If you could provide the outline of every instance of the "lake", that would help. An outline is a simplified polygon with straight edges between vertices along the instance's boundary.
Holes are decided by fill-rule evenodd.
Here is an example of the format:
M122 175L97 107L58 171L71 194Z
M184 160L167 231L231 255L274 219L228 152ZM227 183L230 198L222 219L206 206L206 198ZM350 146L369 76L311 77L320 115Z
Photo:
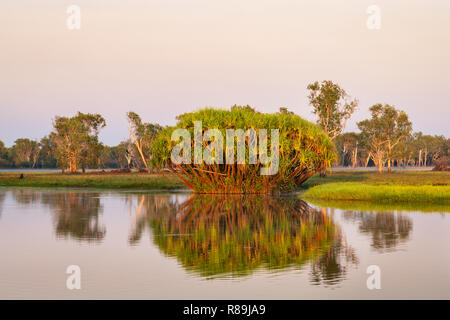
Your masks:
M240 196L195 196L189 193L100 191L79 189L8 188L0 188L0 299L316 299L450 299L450 218L446 207L434 206L416 207L409 205L398 208L367 204L307 203L294 196L284 197ZM67 268L72 265L80 266L81 290L70 290L66 288ZM369 266L378 266L380 274L381 289L368 290L367 283Z

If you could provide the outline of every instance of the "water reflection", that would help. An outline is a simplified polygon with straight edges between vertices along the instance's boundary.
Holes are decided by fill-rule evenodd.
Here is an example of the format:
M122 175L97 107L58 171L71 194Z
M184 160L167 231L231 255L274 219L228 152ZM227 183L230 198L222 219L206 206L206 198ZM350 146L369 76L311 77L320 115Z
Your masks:
M88 290L82 290L76 294L85 299L116 299L120 298L177 299L246 299L250 298L273 299L372 299L380 296L366 287L368 265L379 265L389 284L383 287L382 297L388 299L449 299L450 278L446 277L450 263L450 221L446 215L436 214L407 213L401 208L383 207L363 207L364 203L349 203L332 210L329 204L313 205L294 198L250 197L194 197L187 193L159 193L104 191L67 189L0 188L0 254L7 260L0 267L0 296L7 299L24 298L73 298L73 293L66 289L64 276L67 265L76 263L89 275ZM29 273L29 266L33 267L34 272Z
M101 240L105 237L106 231L106 227L100 223L100 215L103 211L103 207L100 202L100 195L97 193L64 192L55 194L47 193L42 194L42 203L48 205L52 210L55 223L55 230L57 237L69 238L91 242L92 241L96 242Z
M22 189L14 188L12 192L14 198L17 204L28 205L39 203L41 198L42 193L40 190L34 189Z
M412 220L401 213L389 212L362 212L346 211L343 216L348 220L358 221L359 225L359 231L362 233L371 235L371 247L381 252L394 250L397 246L407 241L412 230Z
M29 205L40 204L50 208L52 213L55 227L55 233L58 238L72 239L89 242L98 242L104 238L106 233L106 227L100 223L100 216L103 210L103 207L100 202L100 193L69 191L43 192L36 189L14 189L12 193L16 202L22 205Z
M5 192L1 190L0 191L0 219L2 215L3 205L3 203L6 196L6 192Z
M137 221L129 242L134 243L139 239L146 225L151 228L154 238L154 242L166 255L175 257L188 270L205 277L237 277L247 275L262 268L278 272L283 269L300 268L310 262L313 266L311 281L317 284L332 285L342 280L345 276L348 265L358 263L353 250L347 246L340 229L326 210L315 210L302 201L294 198L281 199L258 197L226 197L194 196L182 202L167 197L151 196L141 196L137 209L136 216L140 217Z
M149 232L153 242L163 254L177 259L184 269L198 276L210 278L222 277L242 277L260 270L272 271L277 274L284 270L302 270L308 265L310 283L324 286L337 284L346 278L349 267L358 265L358 258L329 209L317 209L296 198L279 198L255 196L193 196L188 194L122 193L113 197L128 205L130 216L128 242L130 246L136 246L149 238L142 239L145 232ZM105 238L107 226L102 220L104 208L101 201L106 201L106 193L71 191L59 191L53 192L34 189L13 189L12 194L14 200L22 206L42 206L51 210L56 237L98 244ZM346 221L353 221L359 224L358 231L370 235L372 248L381 251L392 250L409 239L412 228L412 220L402 213L345 211L343 216ZM0 211L6 194L0 190Z

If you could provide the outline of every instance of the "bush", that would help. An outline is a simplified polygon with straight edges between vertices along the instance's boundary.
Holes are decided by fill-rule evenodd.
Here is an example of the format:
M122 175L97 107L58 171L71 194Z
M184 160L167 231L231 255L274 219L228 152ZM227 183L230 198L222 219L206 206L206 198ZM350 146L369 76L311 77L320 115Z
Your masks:
M254 111L249 107L241 107L235 106L230 111L220 109L206 108L196 112L183 114L177 117L178 121L176 126L166 128L159 133L152 146L153 152L153 165L166 167L176 174L183 184L199 193L268 193L276 191L287 191L296 188L317 172L329 167L335 158L335 152L333 144L320 128L296 115L284 113L267 114ZM199 164L194 164L194 121L202 121L202 137L207 129L218 129L224 138L225 145L226 129L255 129L257 133L257 141L261 141L259 129L266 129L269 134L272 129L279 129L279 168L277 173L273 175L260 175L260 169L266 167L258 161L255 165L249 162L249 136L245 138L246 147L245 158L245 164L226 164L224 151L224 164L207 164L203 161ZM187 129L191 136L191 164L174 164L171 160L171 150L180 141L172 141L171 137L174 130L180 128ZM236 142L233 151L235 160L237 152ZM202 149L210 143L202 141ZM266 146L271 146L270 135Z

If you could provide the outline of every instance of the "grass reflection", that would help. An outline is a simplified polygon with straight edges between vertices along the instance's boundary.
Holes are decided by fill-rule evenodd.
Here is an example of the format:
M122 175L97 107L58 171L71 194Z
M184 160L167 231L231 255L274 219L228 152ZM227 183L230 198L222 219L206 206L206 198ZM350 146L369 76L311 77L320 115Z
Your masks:
M390 203L370 201L356 201L334 200L324 200L312 199L307 201L318 207L327 207L345 210L377 212L407 211L410 212L435 212L446 213L450 212L450 204L436 203L414 203L408 202L394 203Z

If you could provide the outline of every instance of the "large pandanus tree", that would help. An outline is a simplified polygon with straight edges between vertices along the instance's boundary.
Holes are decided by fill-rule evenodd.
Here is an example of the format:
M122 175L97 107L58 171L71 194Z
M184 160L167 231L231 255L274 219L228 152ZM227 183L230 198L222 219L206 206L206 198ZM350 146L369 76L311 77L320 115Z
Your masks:
M249 107L234 106L229 110L206 108L195 112L183 114L177 117L178 123L172 127L167 127L158 134L152 146L153 156L153 165L166 167L175 175L180 182L198 193L270 193L278 191L288 191L294 189L316 173L330 166L335 157L334 145L323 131L314 124L292 113L282 112L273 114L261 113ZM173 161L174 149L183 162ZM179 134L181 128L185 134Z

